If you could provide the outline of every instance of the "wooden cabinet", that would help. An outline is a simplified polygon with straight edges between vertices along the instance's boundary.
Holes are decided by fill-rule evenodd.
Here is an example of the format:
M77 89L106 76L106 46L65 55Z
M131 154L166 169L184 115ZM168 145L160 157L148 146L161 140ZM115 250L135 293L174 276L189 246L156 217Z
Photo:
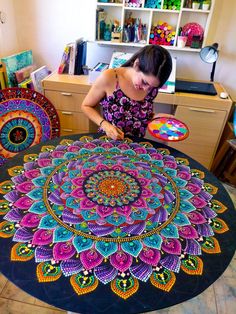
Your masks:
M98 0L96 4L96 33L95 38L99 43L106 44L141 46L151 43L154 44L164 45L167 49L173 49L193 51L199 51L198 48L183 47L178 47L177 42L178 32L188 23L195 23L192 27L192 29L188 29L188 36L199 35L199 28L203 33L202 47L206 41L209 25L214 8L215 0L210 0L208 9L203 5L203 1L199 1L200 5L198 8L192 7L192 0L132 0ZM119 24L120 36L109 36L109 30L113 31L112 24L115 26L117 20ZM201 27L196 26L196 23Z
M191 133L188 138L181 142L169 143L169 146L176 148L199 162L207 168L211 169L215 154L222 134L230 113L233 107L231 98L221 99L219 96L221 92L226 92L223 86L218 83L214 83L217 92L217 96L212 96L182 93L178 92L173 94L159 93L154 101L154 107L160 104L166 108L169 107L173 108L172 113L179 119L187 124ZM88 82L88 76L80 76L54 73L43 80L44 94L55 106L59 115L61 124L61 135L68 135L78 133L93 132L97 132L97 126L92 123L81 111L81 104L84 98L91 86Z
M61 129L61 135L67 135L81 133L92 132L96 132L97 126L93 123L83 114L81 110L81 106L82 102L90 87L86 84L84 84L83 77L67 75L60 75L55 73L43 80L44 95L52 102L55 107L58 113L60 121Z
M180 105L176 107L175 117L178 119L185 122L189 129L189 137L185 140L181 142L169 144L173 147L183 152L192 157L209 169L218 144L219 136L225 123L227 115L227 111L207 108L205 109L193 106L186 107Z
M229 96L227 99L221 99L219 96L221 92L226 92L223 86L218 83L214 83L217 92L217 96L212 96L178 92L174 94L170 94L166 95L161 93L156 97L155 102L174 108L172 111L176 118L184 122L189 128L190 133L188 138L185 141L169 143L169 146L175 148L188 155L210 170L219 144L220 139L229 116L232 110L232 100Z

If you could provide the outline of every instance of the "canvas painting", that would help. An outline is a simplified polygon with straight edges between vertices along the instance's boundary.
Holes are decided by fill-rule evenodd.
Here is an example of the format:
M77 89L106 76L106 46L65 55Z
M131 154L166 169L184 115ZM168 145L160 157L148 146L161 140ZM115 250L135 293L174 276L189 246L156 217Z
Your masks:
M32 50L27 50L22 52L7 57L1 58L1 62L4 64L6 72L7 79L7 83L8 87L13 87L17 86L17 84L15 76L15 72L25 67L33 64L33 59Z

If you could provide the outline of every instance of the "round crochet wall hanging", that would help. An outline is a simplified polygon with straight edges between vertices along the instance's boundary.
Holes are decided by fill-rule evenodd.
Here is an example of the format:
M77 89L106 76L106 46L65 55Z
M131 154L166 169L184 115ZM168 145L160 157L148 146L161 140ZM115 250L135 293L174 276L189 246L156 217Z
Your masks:
M7 158L9 158L31 146L59 136L60 134L60 122L56 110L49 100L39 93L31 89L19 88L8 88L0 91L0 165L4 164Z

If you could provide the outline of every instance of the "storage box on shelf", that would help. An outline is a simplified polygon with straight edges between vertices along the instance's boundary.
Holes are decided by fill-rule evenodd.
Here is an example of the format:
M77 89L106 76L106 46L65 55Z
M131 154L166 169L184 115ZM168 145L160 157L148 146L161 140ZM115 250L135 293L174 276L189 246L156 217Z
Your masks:
M95 39L100 43L105 44L141 46L150 43L163 45L170 49L198 51L200 47L205 45L205 43L212 14L214 7L215 0L209 0L209 8L207 9L205 5L205 1L199 1L200 5L198 9L192 9L193 0L125 0L121 1L109 0L107 1L97 1L96 34ZM180 29L182 30L187 24L186 35L189 36L186 47L177 47L177 38ZM112 41L112 34L114 27L113 23L115 20L119 25L121 41ZM196 31L199 38L194 38L195 42L192 46L192 37ZM107 31L105 37L105 29Z

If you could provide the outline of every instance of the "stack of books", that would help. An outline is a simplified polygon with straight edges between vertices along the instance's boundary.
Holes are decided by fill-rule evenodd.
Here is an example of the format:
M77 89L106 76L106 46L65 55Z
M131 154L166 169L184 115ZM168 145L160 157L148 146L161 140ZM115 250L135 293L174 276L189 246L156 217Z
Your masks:
M77 75L84 74L83 70L83 66L85 66L86 62L87 42L85 41L81 38L80 38L74 42L70 43L69 43L65 46L60 64L58 68L58 73L61 74L66 74Z

